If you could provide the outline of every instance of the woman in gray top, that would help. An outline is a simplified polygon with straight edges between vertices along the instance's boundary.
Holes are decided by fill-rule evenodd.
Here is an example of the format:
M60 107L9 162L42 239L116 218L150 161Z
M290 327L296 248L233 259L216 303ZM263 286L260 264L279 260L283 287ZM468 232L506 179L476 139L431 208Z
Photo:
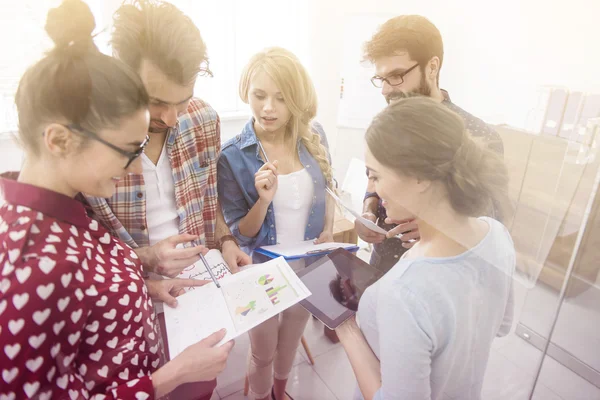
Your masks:
M401 100L389 106L374 119L366 134L366 161L370 176L389 216L395 220L416 219L422 238L383 278L366 290L360 301L357 320L352 319L338 328L337 332L352 365L360 390L357 398L384 400L393 399L478 399L493 338L509 333L512 320L512 276L515 265L515 251L509 233L500 222L483 216L491 205L488 198L506 204L508 178L505 166L496 156L480 147L465 129L462 119L446 107L429 98L414 97Z

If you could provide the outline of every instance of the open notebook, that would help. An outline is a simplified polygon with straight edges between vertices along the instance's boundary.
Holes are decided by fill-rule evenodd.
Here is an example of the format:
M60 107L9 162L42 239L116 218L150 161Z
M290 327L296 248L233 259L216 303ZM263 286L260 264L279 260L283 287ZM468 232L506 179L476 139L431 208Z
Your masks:
M308 297L311 293L297 276L282 256L262 264L246 267L235 275L225 274L219 281L221 285L220 289L212 282L201 287L197 287L178 297L178 304L175 309L165 305L164 310L171 360L189 346L196 343L222 328L227 328L227 333L221 344L233 339Z

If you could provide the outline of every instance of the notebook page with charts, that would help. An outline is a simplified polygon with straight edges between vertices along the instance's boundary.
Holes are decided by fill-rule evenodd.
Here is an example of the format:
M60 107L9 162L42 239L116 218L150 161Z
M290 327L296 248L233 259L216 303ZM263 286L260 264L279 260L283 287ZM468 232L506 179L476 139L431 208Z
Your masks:
M226 276L219 280L220 289L212 282L188 292L178 297L178 305L174 308L164 306L170 357L172 359L189 346L196 343L222 328L227 328L227 333L220 345L237 337L309 296L310 292L294 272L284 258L280 257L264 263L245 268L236 274Z

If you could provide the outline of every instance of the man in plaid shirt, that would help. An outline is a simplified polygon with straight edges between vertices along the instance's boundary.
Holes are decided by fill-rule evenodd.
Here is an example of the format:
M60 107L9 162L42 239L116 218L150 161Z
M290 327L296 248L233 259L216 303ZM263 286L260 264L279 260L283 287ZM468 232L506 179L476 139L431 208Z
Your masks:
M173 277L198 260L207 248L220 248L232 272L236 272L239 266L251 263L250 257L240 249L225 222L217 196L217 163L220 152L220 123L218 115L210 105L193 96L197 75L210 75L205 45L198 29L190 19L174 6L166 2L146 0L135 0L130 4L122 5L115 14L112 46L114 55L138 72L150 96L150 141L142 157L143 173L116 180L116 193L109 199L85 197L97 219L135 250L147 272ZM214 381L199 385L195 384L184 385L171 394L171 399L209 399L216 385ZM165 335L164 318L160 313L159 320ZM157 305L157 312L161 312L161 305Z
M173 277L200 258L198 254L208 248L219 248L233 271L251 261L240 249L225 223L217 197L216 165L220 151L220 123L218 115L210 105L193 96L197 75L210 75L205 45L198 29L186 15L169 3L143 0L120 6L115 15L112 40L113 54L139 73L151 98L150 113L150 141L142 158L144 175L130 175L116 183L116 193L108 199L86 197L97 217L115 234L136 250L147 271Z

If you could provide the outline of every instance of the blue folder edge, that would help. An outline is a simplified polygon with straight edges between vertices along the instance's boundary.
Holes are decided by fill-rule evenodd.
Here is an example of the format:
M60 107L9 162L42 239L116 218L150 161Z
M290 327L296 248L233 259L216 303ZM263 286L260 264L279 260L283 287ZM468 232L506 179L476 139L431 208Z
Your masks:
M316 253L307 254L288 257L283 256L286 261L287 260L295 260L309 257L320 256L326 255L331 253L339 248L342 248L350 252L357 252L360 248L356 245L351 245L348 247L339 247L332 250L331 249L323 250L322 252ZM258 248L253 251L255 252L271 258L277 258L283 255L276 253L266 250L262 248Z

